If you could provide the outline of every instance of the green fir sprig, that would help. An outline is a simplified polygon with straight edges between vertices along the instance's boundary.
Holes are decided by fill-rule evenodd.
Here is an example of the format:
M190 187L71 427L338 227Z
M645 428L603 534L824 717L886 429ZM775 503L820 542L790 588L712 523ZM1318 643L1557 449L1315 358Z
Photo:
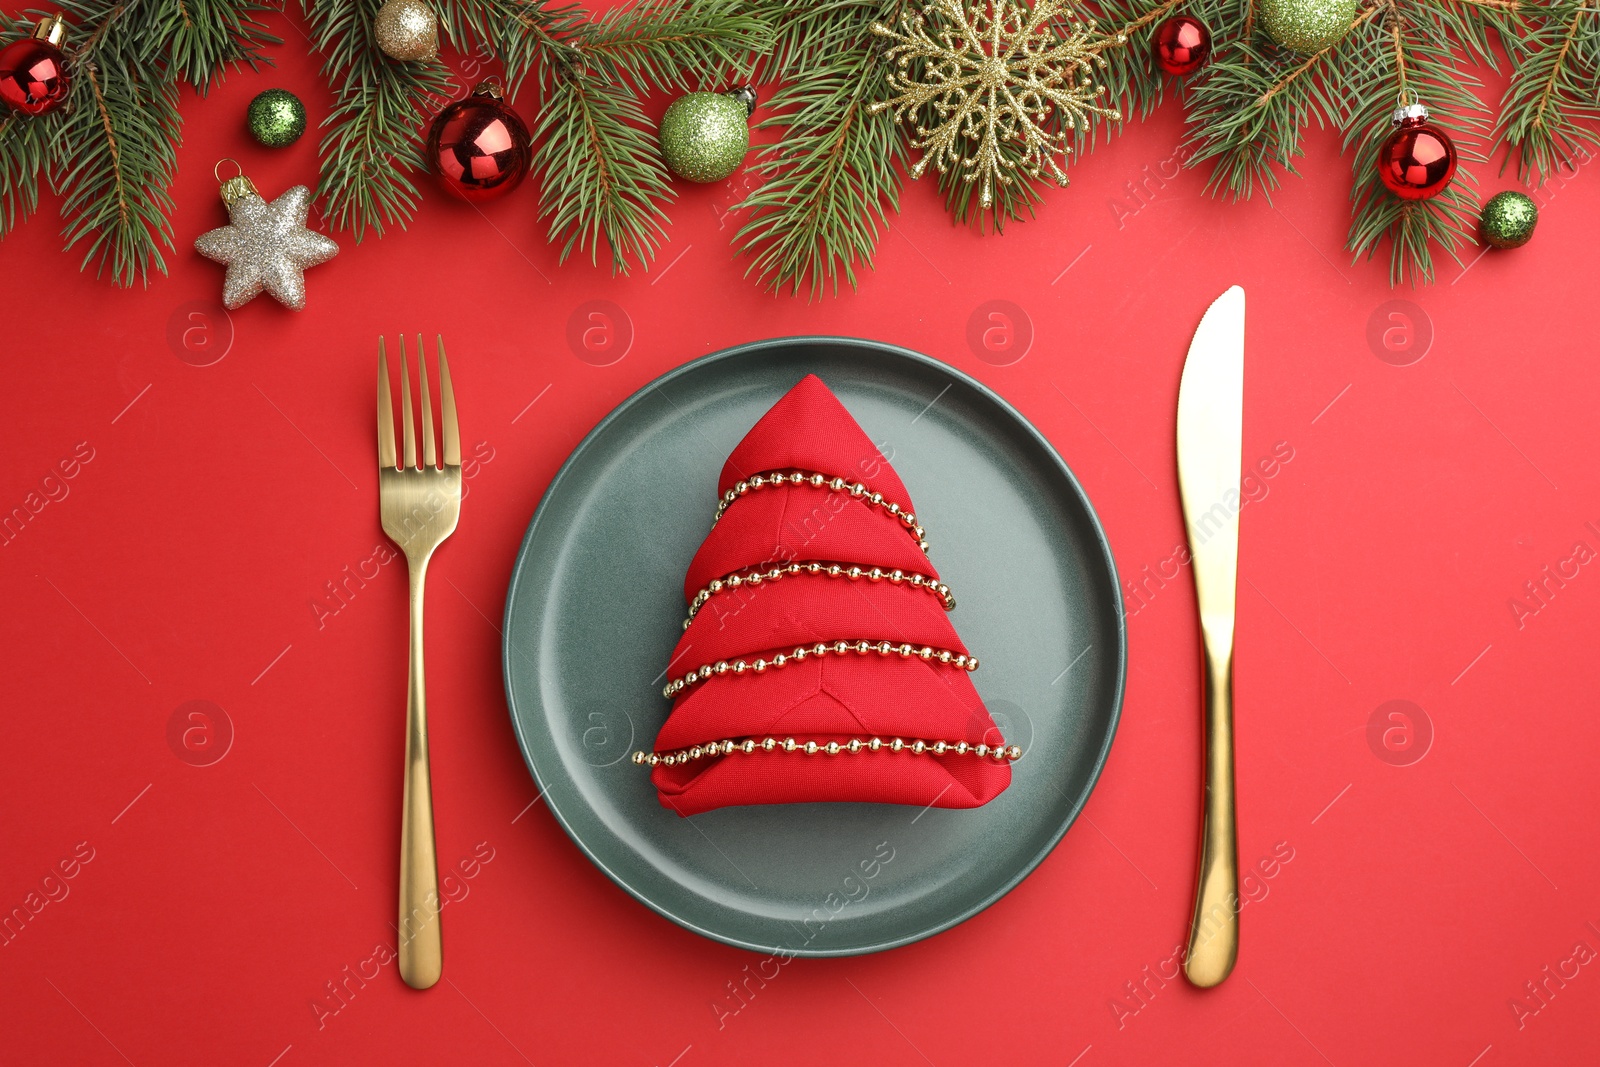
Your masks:
M234 66L263 64L262 49L281 42L266 32L257 15L273 9L265 3L206 0L184 4L147 4L124 0L68 0L51 9L36 9L0 18L0 35L7 41L30 33L39 20L59 11L68 26L66 50L71 78L67 100L54 111L34 117L10 114L0 120L0 238L37 209L41 178L60 197L66 249L83 248L81 266L124 286L147 281L150 270L167 272L162 250L172 250L171 189L181 128L179 85L186 82L203 93Z
M615 272L651 261L664 235L673 190L640 99L659 85L683 88L728 72L769 45L765 22L742 11L738 0L644 0L594 18L577 5L550 5L537 0L441 0L437 6L443 32L459 50L480 49L501 63L511 94L526 86L537 92L532 167L542 193L540 214L563 260L577 250L599 263L602 251ZM381 237L387 226L405 226L421 201L416 179L427 169L421 147L430 115L462 89L442 62L395 63L377 48L370 26L380 0L301 0L338 101L323 142L319 194L334 225L352 230L358 242L369 228Z
M840 278L856 286L858 269L868 268L889 213L897 210L907 152L906 141L890 113L873 113L872 104L888 95L886 68L872 43L872 24L898 14L899 3L859 0L820 5L821 11L776 0L754 5L771 23L776 44L765 71L781 79L758 129L778 131L778 139L761 147L750 166L761 183L736 209L748 213L733 243L751 259L747 273L760 277L770 289L815 294L836 290Z
M301 0L314 48L323 56L323 73L334 88L334 105L322 123L325 130L319 145L322 164L316 195L325 218L337 229L349 230L359 243L369 230L381 238L389 226L405 226L421 202L421 192L412 177L425 168L418 126L431 105L435 112L453 96L456 86L448 70L439 63L401 63L392 61L376 47L370 23L382 0Z
M1600 120L1600 10L1592 0L1535 0L1523 6L1522 33L1504 36L1513 63L1513 75L1502 102L1499 132L1511 148L1517 164L1517 174L1525 181L1545 181L1561 168L1570 168L1589 156L1596 143L1595 126Z

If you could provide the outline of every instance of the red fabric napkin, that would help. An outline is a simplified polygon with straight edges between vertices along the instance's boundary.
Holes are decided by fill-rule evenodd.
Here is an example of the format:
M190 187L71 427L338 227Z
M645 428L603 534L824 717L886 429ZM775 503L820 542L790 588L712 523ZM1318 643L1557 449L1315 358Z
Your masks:
M950 623L937 573L920 543L914 520L896 515L890 505L914 515L911 498L891 466L821 379L808 374L762 417L730 455L717 486L725 508L688 568L684 589L694 616L674 650L666 676L675 702L651 753L634 757L648 763L662 804L685 816L729 805L830 801L863 801L960 808L983 805L1008 786L1011 774L1004 741L961 664L970 655ZM719 590L700 597L718 579Z

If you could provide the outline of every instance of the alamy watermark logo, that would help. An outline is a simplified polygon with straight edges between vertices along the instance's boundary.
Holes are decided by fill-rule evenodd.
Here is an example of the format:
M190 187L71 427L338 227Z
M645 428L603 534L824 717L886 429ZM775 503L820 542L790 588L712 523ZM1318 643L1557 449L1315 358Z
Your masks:
M613 704L601 708L588 710L578 722L582 759L592 767L605 767L613 765L624 759L632 749L634 737L634 724L628 712Z
M1367 724L1367 740L1372 753L1382 761L1393 766L1400 767L1414 765L1426 756L1433 742L1434 730L1431 720L1426 711L1411 701L1398 699L1385 702L1376 708L1369 717Z
M191 700L177 707L168 719L166 734L169 747L180 760L194 767L207 767L220 762L227 754L233 742L234 730L230 715L220 706L208 700Z
M1033 325L1026 311L1013 302L1005 300L990 300L979 305L970 315L966 330L966 339L969 348L978 359L995 366L1009 366L1022 360L1031 348L1034 337Z
M603 367L617 363L626 356L634 341L634 329L630 316L623 308L609 300L587 301L575 308L569 317L566 328L566 337L569 348L579 359L594 366Z
M1434 340L1434 329L1430 318L1420 306L1409 300L1393 299L1380 304L1369 317L1366 329L1367 346L1377 358L1393 366L1401 367L1415 364L1427 355Z
M995 727L985 731L984 740L991 745L1014 745L1020 747L1025 757L1032 747L1034 728L1031 718L1021 706L1002 698L986 700L986 707Z
M169 349L182 361L196 367L206 367L220 362L229 352L234 339L234 327L230 315L221 305L211 301L201 300L187 302L177 307L169 317L166 328L166 338Z

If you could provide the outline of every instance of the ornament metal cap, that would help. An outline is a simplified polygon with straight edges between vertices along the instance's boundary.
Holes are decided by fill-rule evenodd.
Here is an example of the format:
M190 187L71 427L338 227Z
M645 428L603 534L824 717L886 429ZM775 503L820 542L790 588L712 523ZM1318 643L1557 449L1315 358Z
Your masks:
M726 94L743 103L746 108L747 118L752 115L756 107L758 98L754 88L745 84L730 91Z
M42 40L54 46L59 47L63 44L66 36L66 27L63 14L58 13L38 21L33 33L35 39Z
M505 96L505 89L499 77L492 76L477 83L470 92L472 96L488 96L496 100L503 100Z
M1392 125L1398 127L1420 125L1428 119L1430 114L1426 107L1413 95L1408 103L1406 94L1402 93L1399 99L1397 107L1392 116Z
M250 195L261 196L249 178L244 175L237 161L230 158L225 158L217 163L214 169L214 176L221 183L219 193L225 205L231 207L240 200ZM224 163L231 163L241 171L230 179L221 179L219 171Z

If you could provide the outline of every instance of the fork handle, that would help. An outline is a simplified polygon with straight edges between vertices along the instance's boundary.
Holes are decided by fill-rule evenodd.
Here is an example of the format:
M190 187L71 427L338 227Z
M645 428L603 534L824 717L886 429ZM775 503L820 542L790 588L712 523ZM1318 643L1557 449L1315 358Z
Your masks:
M429 760L424 678L423 609L427 559L410 567L410 635L404 780L399 889L399 970L404 981L415 989L427 989L438 981L442 973L441 902L439 895Z

